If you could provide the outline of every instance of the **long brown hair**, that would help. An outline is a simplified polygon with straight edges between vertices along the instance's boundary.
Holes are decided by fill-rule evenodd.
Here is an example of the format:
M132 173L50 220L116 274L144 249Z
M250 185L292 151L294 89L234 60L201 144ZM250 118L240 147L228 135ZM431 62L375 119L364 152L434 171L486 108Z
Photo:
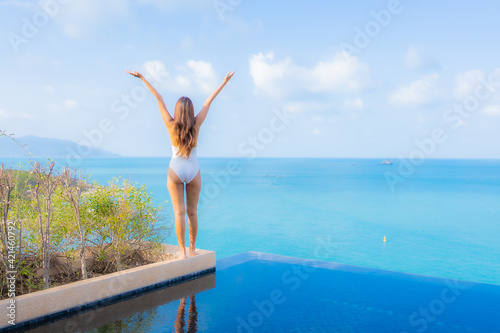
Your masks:
M192 150L196 145L197 143L198 132L195 126L194 109L192 101L187 97L182 97L176 102L174 117L174 127L177 138L177 142L173 145L180 147L178 153L180 156L189 157Z

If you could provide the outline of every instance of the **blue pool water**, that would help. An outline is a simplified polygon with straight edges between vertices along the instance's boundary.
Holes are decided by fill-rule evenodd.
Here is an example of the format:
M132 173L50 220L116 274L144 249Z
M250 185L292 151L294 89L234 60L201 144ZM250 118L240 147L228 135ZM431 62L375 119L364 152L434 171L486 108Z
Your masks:
M203 184L199 210L199 230L197 247L216 251L218 259L246 251L255 251L322 260L382 269L500 285L500 178L500 160L428 160L410 171L396 159L394 165L384 166L376 159L252 159L200 158ZM170 199L165 185L169 158L119 158L115 159L86 159L78 166L90 174L91 178L103 183L119 175L148 186L158 203ZM170 202L166 204L167 224L173 226L172 209ZM388 175L399 180L392 186L387 179ZM173 232L167 242L177 244Z
M500 293L500 286L443 279L385 271L304 259L249 252L218 260L216 273L140 296L129 300L85 313L34 329L28 332L91 332L237 332L242 333L265 332L421 332L500 332L500 320L498 316Z

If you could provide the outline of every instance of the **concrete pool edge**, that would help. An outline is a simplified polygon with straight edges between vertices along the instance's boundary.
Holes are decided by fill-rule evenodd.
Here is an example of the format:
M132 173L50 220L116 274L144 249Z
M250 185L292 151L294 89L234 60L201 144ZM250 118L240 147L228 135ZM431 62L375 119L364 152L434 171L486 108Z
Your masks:
M42 322L48 319L77 312L96 305L102 305L114 301L118 298L129 297L134 294L174 283L183 281L193 277L215 272L216 260L215 252L206 250L197 250L199 254L193 257L159 262L68 284L20 296L15 298L15 325L9 324L10 298L0 301L0 330L8 328L15 328L22 324ZM173 245L163 244L168 253L175 253L178 247Z

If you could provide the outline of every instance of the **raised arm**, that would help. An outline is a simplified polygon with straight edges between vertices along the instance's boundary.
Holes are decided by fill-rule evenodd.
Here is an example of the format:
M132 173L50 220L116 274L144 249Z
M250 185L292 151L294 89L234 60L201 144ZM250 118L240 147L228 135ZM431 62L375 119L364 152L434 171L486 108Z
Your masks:
M145 79L143 75L135 71L131 72L127 70L128 73L142 80L155 97L157 99L162 118L166 126L169 127L173 118L168 111L165 105L163 98L160 93L158 93L154 87Z
M200 127L202 123L203 123L207 115L210 108L211 104L213 101L222 90L232 77L234 75L235 71L232 72L227 74L222 84L208 97L203 106L201 110L195 118L196 124L199 128Z

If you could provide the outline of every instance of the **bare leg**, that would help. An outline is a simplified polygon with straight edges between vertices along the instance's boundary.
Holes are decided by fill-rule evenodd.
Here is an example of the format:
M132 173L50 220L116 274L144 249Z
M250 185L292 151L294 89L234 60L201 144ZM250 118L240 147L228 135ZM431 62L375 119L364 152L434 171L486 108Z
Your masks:
M176 233L180 249L179 258L182 259L186 258L185 239L185 215L184 192L184 184L170 167L168 173L167 186L169 191L173 206L175 217L175 225Z
M198 328L197 317L198 314L196 304L195 296L194 294L189 296L190 302L189 310L188 315L188 322L187 333L196 333Z
M180 302L177 315L176 322L174 325L176 333L184 333L185 329L185 311L186 301L186 297L183 297L180 301Z
M191 257L198 254L195 250L196 246L195 246L197 234L198 226L198 222L197 211L198 201L201 189L201 178L199 170L194 179L188 184L186 186L187 212L189 224L189 232L190 242L189 253Z

